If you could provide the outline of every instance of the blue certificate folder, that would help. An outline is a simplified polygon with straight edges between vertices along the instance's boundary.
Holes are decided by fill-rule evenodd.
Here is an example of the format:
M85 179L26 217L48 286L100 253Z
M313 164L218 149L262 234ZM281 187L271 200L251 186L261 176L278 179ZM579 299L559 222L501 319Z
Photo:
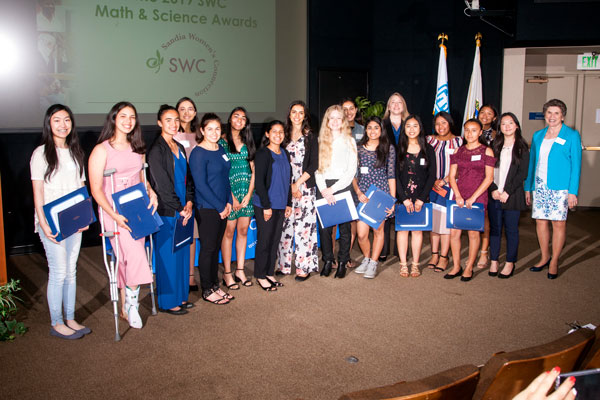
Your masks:
M160 217L157 213L152 214L152 209L147 209L150 202L143 182L125 189L117 192L112 195L114 203L118 213L125 216L128 220L127 225L132 229L131 236L136 240L147 236L159 230L159 228L163 223Z
M444 185L440 191L434 190L432 189L430 193L430 202L433 203L437 204L441 206L446 206L446 202L450 199L451 192L451 188L449 186L445 185Z
M46 219L53 234L59 233L55 239L61 241L75 233L80 229L86 227L97 220L93 211L92 203L86 187L84 186L66 195L43 206L43 209Z
M332 226L359 219L358 218L358 214L350 191L345 191L334 195L336 203L332 205L328 204L326 199L324 198L316 200L315 204L320 223L322 228L326 228Z
M454 200L447 200L447 208L446 225L448 229L455 229L479 231L484 231L484 223L485 211L484 204L480 203L473 203L471 209L464 207L459 207Z
M173 245L172 252L174 253L181 249L186 248L191 244L193 240L194 224L194 216L192 216L187 222L185 226L183 224L184 217L180 216L177 218L174 230L173 237Z
M404 204L401 203L396 206L395 222L395 231L431 231L432 229L433 216L432 211L432 203L424 203L420 212L416 212L408 213Z
M366 203L361 203L357 209L359 219L374 229L378 229L381 224L385 219L387 214L385 210L391 208L394 206L396 199L387 193L379 189L375 185L371 185L365 194L365 196L370 200Z

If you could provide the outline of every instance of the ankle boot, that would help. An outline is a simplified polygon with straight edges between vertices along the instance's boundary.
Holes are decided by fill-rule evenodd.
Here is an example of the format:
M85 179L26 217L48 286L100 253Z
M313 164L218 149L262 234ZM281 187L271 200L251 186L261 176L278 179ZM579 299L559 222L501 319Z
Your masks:
M330 261L326 261L323 267L323 268L320 273L320 276L324 276L327 277L330 275L332 268L332 264L334 263Z
M334 276L334 278L340 278L340 279L345 277L347 265L347 262L338 262L338 267Z
M142 320L139 314L139 304L138 300L140 288L139 286L134 290L127 286L125 291L126 295L125 307L127 314L129 324L132 328L141 329L143 325Z

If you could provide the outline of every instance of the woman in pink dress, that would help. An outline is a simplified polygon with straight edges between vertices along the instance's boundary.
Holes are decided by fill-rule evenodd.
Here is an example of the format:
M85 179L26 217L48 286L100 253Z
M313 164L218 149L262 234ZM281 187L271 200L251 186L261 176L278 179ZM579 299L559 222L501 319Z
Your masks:
M464 134L465 142L450 159L451 163L449 181L451 187L454 192L454 198L458 206L470 208L473 203L482 203L487 206L488 195L487 190L493 180L495 160L492 149L488 147L481 141L482 125L478 119L470 119L464 123ZM461 281L470 281L473 274L472 270L475 263L480 243L480 231L468 231L469 243L469 255L464 273L460 265L461 241L462 229L451 229L450 242L453 259L453 269L443 277L449 280L461 275Z
M130 234L131 230L127 224L127 219L113 210L110 177L104 177L104 171L113 168L117 170L114 174L115 192L128 188L141 182L143 178L142 168L145 161L145 148L136 109L130 102L120 102L115 104L107 115L106 120L98 141L89 158L89 170L90 186L93 197L103 211L105 227L111 230L115 221L119 235L119 259L117 283L125 300L122 309L121 317L126 318L131 327L141 329L143 324L138 311L139 285L151 283L153 278L146 256L143 237L135 241ZM150 185L146 185L150 201L149 207L156 211L157 197ZM111 246L116 249L115 238L110 238Z

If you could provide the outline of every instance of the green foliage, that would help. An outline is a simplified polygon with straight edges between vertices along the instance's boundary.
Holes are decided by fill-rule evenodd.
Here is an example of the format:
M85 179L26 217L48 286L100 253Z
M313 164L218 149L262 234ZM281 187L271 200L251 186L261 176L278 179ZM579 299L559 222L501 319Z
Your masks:
M358 96L355 100L357 108L361 115L363 122L370 117L375 116L382 118L385 112L385 104L381 101L377 101L373 103L368 99L366 97Z
M22 335L28 330L23 323L18 321L13 318L17 311L16 301L23 301L13 293L21 290L19 284L20 280L12 280L4 285L0 286L0 341L10 341L14 339L16 334Z

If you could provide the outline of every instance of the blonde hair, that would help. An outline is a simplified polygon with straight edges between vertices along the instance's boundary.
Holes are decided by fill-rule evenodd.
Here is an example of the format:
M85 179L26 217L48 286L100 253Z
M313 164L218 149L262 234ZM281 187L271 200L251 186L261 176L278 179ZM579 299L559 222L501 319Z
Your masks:
M340 105L331 105L326 111L320 128L318 141L319 143L319 166L318 171L323 174L331 165L332 154L333 134L331 130L328 126L331 112L338 111L342 117L342 125L341 129L342 135L354 151L356 151L354 147L351 145L354 140L352 135L350 126Z
M392 98L392 97L397 96L398 96L403 104L403 110L401 115L403 121L409 116L409 112L408 111L406 102L404 98L400 93L396 92L394 92L388 99L383 119L387 119L389 117L390 113L389 111Z

